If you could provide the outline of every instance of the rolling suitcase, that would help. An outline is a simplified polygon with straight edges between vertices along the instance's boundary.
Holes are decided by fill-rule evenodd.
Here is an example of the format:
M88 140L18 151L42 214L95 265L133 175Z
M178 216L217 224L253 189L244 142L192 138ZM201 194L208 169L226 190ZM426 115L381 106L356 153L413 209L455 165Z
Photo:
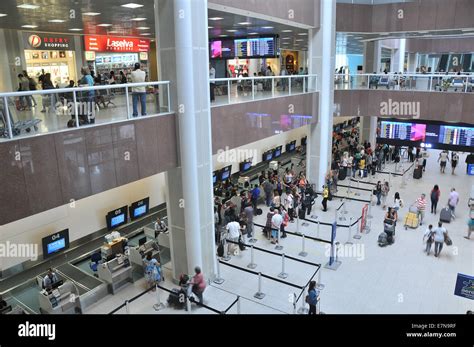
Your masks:
M347 172L346 168L342 168L339 170L338 179L340 181L341 181L345 180L347 176Z
M421 179L422 177L422 167L419 167L415 169L413 174L413 178L416 179Z
M440 213L440 222L449 223L451 222L452 215L451 211L449 207L446 207L442 209Z

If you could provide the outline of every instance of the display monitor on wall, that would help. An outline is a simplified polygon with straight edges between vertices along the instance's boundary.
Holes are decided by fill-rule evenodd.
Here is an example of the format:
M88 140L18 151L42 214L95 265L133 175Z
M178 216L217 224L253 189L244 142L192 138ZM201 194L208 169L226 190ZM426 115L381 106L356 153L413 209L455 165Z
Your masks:
M69 229L65 229L58 232L43 238L42 237L43 258L47 258L54 255L59 253L69 248Z
M280 146L276 147L273 151L273 158L277 158L281 156L282 152L282 146Z
M144 216L149 213L149 197L148 197L133 203L130 207L129 211L131 220L134 220Z
M219 171L218 173L218 171L214 171L213 174L213 185L217 184L218 176Z
M220 171L220 180L223 182L230 178L231 174L231 172L232 166L231 165L224 168Z
M377 138L377 142L395 145L422 146L430 148L453 150L474 152L474 127L468 124L459 124L453 125L446 123L434 121L423 121L413 120L409 121L393 120L382 120L380 123L380 136Z
M269 161L273 159L273 152L271 149L270 151L264 152L262 156L262 161Z
M252 166L252 160L247 160L245 161L240 163L239 167L240 171L240 173L244 173L250 170Z
M128 206L124 206L116 210L112 211L110 211L106 216L107 226L108 230L112 230L118 227L127 223L128 217Z
M229 59L240 58L244 59L255 58L271 58L277 56L277 49L276 45L277 41L275 36L270 36L268 37L253 37L251 38L247 37L231 39L220 39L210 40L209 46L210 50L210 59Z
M286 145L286 152L291 152L295 151L296 147L296 140L292 141Z

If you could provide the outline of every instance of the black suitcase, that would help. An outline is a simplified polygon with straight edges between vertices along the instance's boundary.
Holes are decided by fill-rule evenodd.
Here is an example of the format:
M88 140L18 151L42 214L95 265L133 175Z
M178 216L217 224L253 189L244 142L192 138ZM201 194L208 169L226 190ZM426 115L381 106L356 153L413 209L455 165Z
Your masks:
M419 167L414 170L413 177L415 179L421 179L422 177L422 168Z
M446 207L442 209L440 213L440 222L450 223L452 218L452 216L451 211L449 207Z
M371 174L374 176L376 173L376 167L374 164L371 170Z
M303 208L299 208L298 211L298 218L301 219L305 219L305 210L307 209Z
M339 170L338 179L340 181L342 181L346 179L347 175L347 169L345 168L343 168Z

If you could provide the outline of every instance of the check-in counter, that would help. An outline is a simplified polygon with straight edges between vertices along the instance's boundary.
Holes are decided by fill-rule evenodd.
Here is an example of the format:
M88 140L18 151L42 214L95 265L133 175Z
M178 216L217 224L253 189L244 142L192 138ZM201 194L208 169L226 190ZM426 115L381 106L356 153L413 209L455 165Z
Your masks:
M144 232L146 236L152 239L156 239L160 247L165 247L170 249L170 247L169 232L165 233L160 233L157 238L155 232L155 231L151 226L147 226L144 228Z
M38 294L38 298L41 312L47 314L74 314L77 310L82 311L82 310L79 298L79 291L72 281L67 281L51 291L41 290Z
M147 254L151 252L152 257L160 261L160 252L155 245L157 241L151 240L145 243L144 245L140 246L130 247L129 249L130 253L129 257L131 262L133 266L138 267L144 269L144 264L143 259Z
M123 286L128 282L133 283L132 270L128 256L120 256L107 262L100 264L98 268L98 274L99 278L108 284L110 292L114 294Z

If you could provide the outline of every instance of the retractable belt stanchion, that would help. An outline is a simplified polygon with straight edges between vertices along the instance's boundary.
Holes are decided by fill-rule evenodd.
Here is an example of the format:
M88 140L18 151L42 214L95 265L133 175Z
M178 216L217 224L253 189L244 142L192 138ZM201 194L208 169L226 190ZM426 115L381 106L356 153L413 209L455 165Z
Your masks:
M293 293L293 314L297 314L297 309L296 307L297 303L296 302L297 298L296 293Z
M302 251L298 254L300 255L298 256L305 257L307 256L307 252L305 250L305 236L303 233L302 238Z
M281 242L280 237L280 235L281 231L279 230L277 230L277 245L275 247L276 250L282 250L283 248L283 246L279 243Z
M343 202L344 202L342 214L346 215L347 213L348 215L348 212L346 208L347 199L345 198L344 197Z
M128 300L126 300L125 303L126 309L126 313L129 314L130 314L130 304Z
M248 268L253 269L257 267L257 264L254 263L254 247L255 246L251 245L251 261L247 266Z
M297 234L301 234L300 229L299 231L300 227L299 218L299 214L297 215L296 224L296 232Z
M230 246L228 242L227 241L227 234L226 237L224 239L224 248L225 252L223 257L222 258L223 261L228 261L232 258L229 255L229 246Z
M356 239L361 239L362 236L360 234L361 231L359 227L358 226L355 234L353 238ZM362 223L362 221L359 222Z
M317 223L317 238L319 238L320 234L320 220L318 220Z
M322 267L320 267L318 271L318 278L317 282L316 287L318 290L323 290L325 287L325 285L323 284L321 279L322 275Z
M357 180L357 188L355 193L354 194L355 196L359 196L362 194L360 194L358 189L360 188L360 182L361 181Z
M241 314L241 298L239 295L237 298L237 314Z
M370 202L368 204L368 208L367 219L372 219L373 217L371 213L372 205L372 201L373 195L371 192L370 198Z
M345 244L350 245L354 244L349 240L351 240L352 230L353 218L351 215L350 220L349 231L348 235L348 239L345 243Z
M282 257L282 270L280 274L277 276L284 279L288 277L288 275L285 271L285 255L283 252Z
M164 308L165 308L165 306L162 302L161 304L160 291L158 284L156 284L156 296L157 302L153 305L153 309L154 307L155 311L158 311Z
M220 268L220 264L218 256L217 258L216 256L217 273L217 275L213 282L220 285L221 284L225 281L222 277L221 279Z
M349 176L349 185L347 191L347 196L351 193L352 193L351 189L352 181L352 169Z
M266 296L265 295L262 291L261 285L262 279L260 271L258 274L258 290L255 294L254 297L258 299L262 299Z
M186 303L187 313L190 314L191 314L191 304L190 297L187 297L186 299Z

